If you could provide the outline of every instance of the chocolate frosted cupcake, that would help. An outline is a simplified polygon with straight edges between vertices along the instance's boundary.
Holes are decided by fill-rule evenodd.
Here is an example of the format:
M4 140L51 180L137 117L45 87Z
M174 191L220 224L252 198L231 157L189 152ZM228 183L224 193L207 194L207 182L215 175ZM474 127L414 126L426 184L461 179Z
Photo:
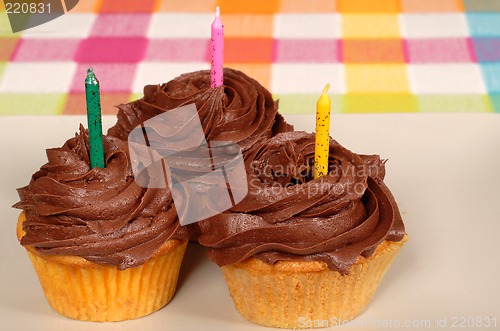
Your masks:
M246 319L262 325L287 328L311 327L311 321L328 320L332 325L353 319L363 311L371 299L383 275L406 240L404 226L395 200L383 181L385 173L384 162L377 156L358 155L346 149L332 139L330 143L329 174L313 180L315 136L304 132L289 132L277 135L261 146L246 161L249 179L249 191L247 197L230 211L200 223L201 233L198 241L209 248L209 257L222 268L237 309Z
M17 234L21 244L25 247L37 273L47 299L53 308L61 314L74 319L97 321L115 321L136 318L154 312L167 304L174 294L179 270L189 235L184 228L180 227L170 193L165 189L142 188L135 183L131 169L127 144L118 138L104 136L105 168L91 168L89 164L89 151L87 132L81 127L80 132L61 147L47 150L48 161L32 178L29 185L18 190L21 200L14 207L22 209L17 228Z
M115 126L110 129L108 133L123 140L127 140L129 134L134 128L150 118L175 108L194 103L196 105L204 132L207 141L229 141L238 144L244 153L253 147L256 143L269 138L280 132L291 131L292 127L284 122L283 118L278 112L278 103L274 101L270 92L256 81L242 72L232 69L224 68L224 85L216 88L210 88L210 70L205 70L184 74L162 85L149 85L144 88L144 97L131 103L119 105L118 120Z

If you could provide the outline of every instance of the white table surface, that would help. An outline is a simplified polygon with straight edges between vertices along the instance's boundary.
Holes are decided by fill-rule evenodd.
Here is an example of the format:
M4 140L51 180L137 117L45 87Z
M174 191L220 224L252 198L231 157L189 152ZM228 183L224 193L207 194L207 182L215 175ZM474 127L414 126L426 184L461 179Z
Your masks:
M430 330L454 329L466 318L490 319L490 328L478 327L478 322L473 322L477 329L492 329L496 318L496 329L500 327L500 114L363 114L363 115L333 115L332 134L340 143L358 153L377 154L388 159L386 181L399 203L410 239L388 271L368 309L347 328L355 330L387 329L400 325L411 325ZM204 249L194 244L188 247L176 295L168 305L158 312L138 320L115 323L94 323L74 321L60 316L51 309L45 300L34 271L23 248L19 244L15 236L16 219L19 211L10 207L19 199L15 189L28 183L30 177L45 161L45 148L60 146L78 130L78 124L86 120L81 116L59 116L55 117L0 117L0 183L0 215L0 330L48 330L52 331L105 330L269 330L246 321L235 311L220 269L206 258ZM314 115L290 115L285 118L300 130L313 130ZM115 122L115 117L104 117L105 129Z

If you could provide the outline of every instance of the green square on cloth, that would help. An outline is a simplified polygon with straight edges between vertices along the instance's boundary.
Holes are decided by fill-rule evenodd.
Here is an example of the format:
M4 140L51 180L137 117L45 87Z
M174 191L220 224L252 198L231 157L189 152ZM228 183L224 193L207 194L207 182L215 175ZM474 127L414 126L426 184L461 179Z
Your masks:
M58 115L62 114L63 105L67 94L52 93L40 94L7 93L2 93L0 99L0 115Z
M419 95L418 98L419 111L422 112L491 112L492 108L486 95Z

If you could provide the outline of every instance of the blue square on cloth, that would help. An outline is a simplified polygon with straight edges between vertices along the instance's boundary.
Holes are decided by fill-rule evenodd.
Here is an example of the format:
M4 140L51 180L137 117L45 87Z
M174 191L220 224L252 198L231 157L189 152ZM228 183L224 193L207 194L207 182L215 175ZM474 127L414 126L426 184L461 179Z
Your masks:
M486 82L486 86L489 93L500 93L500 63L482 63L481 68L483 73L484 81Z
M500 38L484 37L479 38L472 38L473 45L477 60L477 61L482 63L487 62L500 62Z
M467 17L471 33L473 37L481 36L488 37L493 37L495 36L500 37L500 13L468 13Z

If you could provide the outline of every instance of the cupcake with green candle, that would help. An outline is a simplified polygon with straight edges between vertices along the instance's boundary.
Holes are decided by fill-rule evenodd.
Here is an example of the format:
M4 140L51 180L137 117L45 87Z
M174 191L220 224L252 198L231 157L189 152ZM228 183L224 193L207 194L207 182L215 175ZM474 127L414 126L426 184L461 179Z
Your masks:
M166 189L142 188L135 183L130 166L127 144L115 137L103 136L105 168L90 167L89 136L84 128L73 138L69 139L62 147L47 150L48 162L35 173L27 186L18 190L20 201L14 207L22 209L17 228L17 237L26 249L38 276L48 302L60 314L75 319L93 321L118 321L136 318L152 313L167 304L174 294L179 271L189 235L179 224L171 196Z
M137 318L151 313L166 305L174 295L179 271L189 235L186 229L180 226L170 192L166 189L140 187L134 180L127 143L115 137L102 136L101 127L98 83L90 70L87 80L89 132L81 126L80 131L60 148L47 149L47 162L33 175L29 184L18 190L20 201L13 206L22 210L17 227L17 237L26 250L36 271L48 302L60 314L75 319L93 321L117 321ZM153 172L143 176L156 176Z

